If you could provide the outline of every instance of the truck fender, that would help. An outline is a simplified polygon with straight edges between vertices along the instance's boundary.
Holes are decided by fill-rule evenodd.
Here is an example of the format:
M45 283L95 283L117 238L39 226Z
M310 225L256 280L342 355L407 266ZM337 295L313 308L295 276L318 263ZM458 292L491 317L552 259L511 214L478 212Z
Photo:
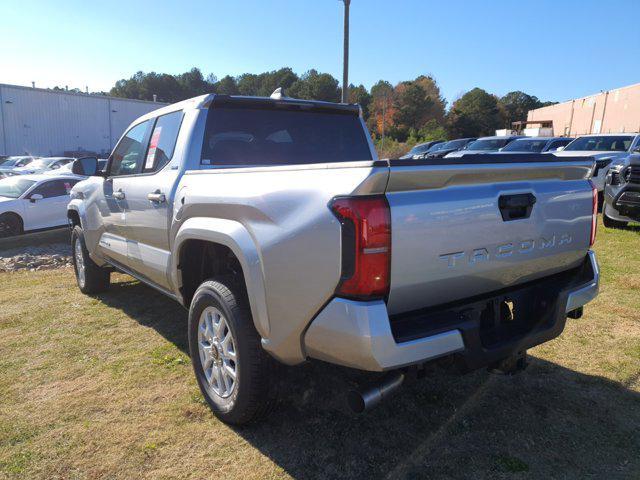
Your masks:
M260 253L252 237L246 228L239 222L233 220L213 218L194 217L184 221L177 232L172 250L170 275L172 285L176 286L176 294L183 283L178 269L179 253L183 242L190 240L201 240L224 245L232 251L239 261L242 268L251 311L256 329L262 338L269 338L269 325L264 278Z

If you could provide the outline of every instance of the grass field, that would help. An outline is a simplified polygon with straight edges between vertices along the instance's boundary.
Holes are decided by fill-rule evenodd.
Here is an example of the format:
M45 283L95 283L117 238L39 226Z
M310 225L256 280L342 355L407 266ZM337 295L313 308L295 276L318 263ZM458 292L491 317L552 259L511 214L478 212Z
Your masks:
M112 291L94 298L83 296L76 288L71 269L0 274L0 478L237 478L248 479L283 478L640 478L640 230L612 231L599 227L597 247L602 273L601 294L580 320L569 320L563 336L531 351L532 364L525 373L512 377L495 376L481 371L462 377L441 373L407 386L385 404L359 417L348 412L343 402L343 392L354 380L354 373L316 363L286 370L285 396L277 411L264 424L237 430L218 422L205 406L194 381L186 348L186 314L178 305L128 277L115 274Z

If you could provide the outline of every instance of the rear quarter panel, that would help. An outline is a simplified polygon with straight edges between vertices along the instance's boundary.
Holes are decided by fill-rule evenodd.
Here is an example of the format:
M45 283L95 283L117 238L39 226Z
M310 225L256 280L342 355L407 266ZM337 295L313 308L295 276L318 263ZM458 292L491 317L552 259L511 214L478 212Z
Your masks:
M358 162L353 164L227 169L212 169L188 172L183 176L176 199L176 209L171 235L173 239L183 223L191 218L212 218L232 220L240 223L251 236L263 276L264 294L268 316L268 337L263 340L264 347L285 363L296 363L304 360L301 337L312 318L333 295L341 274L341 239L340 224L329 209L329 203L335 196L344 195L382 193L386 184L388 169L384 167L374 167L372 162Z

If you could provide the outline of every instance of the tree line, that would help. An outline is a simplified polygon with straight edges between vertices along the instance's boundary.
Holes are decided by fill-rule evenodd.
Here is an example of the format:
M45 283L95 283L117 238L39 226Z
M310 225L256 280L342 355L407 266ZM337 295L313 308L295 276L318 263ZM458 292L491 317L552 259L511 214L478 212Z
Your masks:
M496 129L509 128L513 121L525 120L528 110L552 104L520 91L510 92L501 97L491 94L480 88L474 88L455 100L448 110L446 102L435 79L427 74L412 80L399 82L395 85L381 79L369 90L362 85L349 85L349 102L360 104L366 121L374 140L379 141L384 136L391 145L395 142L412 144L428 140L492 135ZM219 79L213 73L205 77L197 67L178 75L138 72L130 78L118 80L109 93L113 96L145 100L152 100L155 94L158 101L171 103L202 94L211 93L234 95L269 96L277 87L282 87L288 97L338 102L341 98L341 88L338 80L331 75L312 69L301 75L296 74L291 68L286 68L258 74L247 73L234 77L228 75Z

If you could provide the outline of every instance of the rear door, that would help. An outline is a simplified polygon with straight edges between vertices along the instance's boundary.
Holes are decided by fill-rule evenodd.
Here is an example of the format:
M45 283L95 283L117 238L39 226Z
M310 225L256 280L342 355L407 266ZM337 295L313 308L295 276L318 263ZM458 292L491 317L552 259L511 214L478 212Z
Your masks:
M391 314L450 302L501 289L568 269L582 262L589 247L592 212L592 190L588 178L592 164L587 158L574 161L542 160L547 155L505 154L444 159L438 164L419 164L391 160L390 176L386 194L391 208L392 232L391 289L388 304Z

